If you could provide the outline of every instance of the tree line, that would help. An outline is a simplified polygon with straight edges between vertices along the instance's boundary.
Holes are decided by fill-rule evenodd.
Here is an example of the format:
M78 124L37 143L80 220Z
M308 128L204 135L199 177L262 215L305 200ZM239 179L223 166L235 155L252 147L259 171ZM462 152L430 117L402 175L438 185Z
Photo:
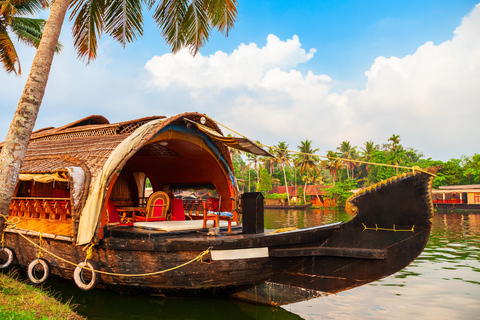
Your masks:
M246 155L237 150L231 149L232 158L235 174L241 190L248 192L258 191L266 194L276 186L293 186L302 193L303 202L308 202L307 197L303 191L306 185L332 185L336 189L337 196L349 190L368 186L410 170L402 167L415 167L426 168L436 166L442 166L434 180L433 184L434 188L445 185L480 184L480 153L472 156L463 156L459 159L451 159L446 162L424 157L423 153L411 148L403 146L399 135L393 134L386 142L380 145L372 141L366 141L362 147L353 146L350 141L344 141L334 150L329 150L324 157L317 156L319 148L313 148L311 140L300 141L296 151L289 150L289 146L284 140L266 150L275 157L262 157L251 154ZM289 203L291 196L286 187L286 196Z

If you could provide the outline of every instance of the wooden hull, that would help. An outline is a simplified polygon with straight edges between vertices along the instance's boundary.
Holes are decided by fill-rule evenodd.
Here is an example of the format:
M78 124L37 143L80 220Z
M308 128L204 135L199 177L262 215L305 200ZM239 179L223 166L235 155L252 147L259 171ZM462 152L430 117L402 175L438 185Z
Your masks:
M480 204L471 204L461 203L463 204L457 203L458 204L452 203L434 203L434 206L436 210L441 211L462 211L466 210L471 211L480 211Z
M237 233L209 236L204 232L164 233L144 231L140 232L127 228L112 229L109 236L102 240L95 248L92 260L96 261L102 271L126 274L139 274L174 268L192 259L208 248L212 248L211 252L203 258L203 263L195 262L159 275L136 277L101 275L101 285L120 291L140 291L175 296L187 296L204 294L221 295L234 293L241 298L269 304L284 304L345 290L371 282L395 273L411 263L423 250L429 238L433 208L430 195L432 177L423 172L390 180L362 192L351 201L355 207L348 206L349 211L358 209L357 215L350 221L274 234L247 234ZM5 234L6 245L14 250L18 263L25 267L38 256L38 250L19 235L11 232ZM75 263L85 260L85 251L65 241L43 239L42 248ZM72 279L74 266L45 254L52 266L54 274L67 279ZM254 252L254 256L242 256L244 250ZM37 243L39 238L28 237Z

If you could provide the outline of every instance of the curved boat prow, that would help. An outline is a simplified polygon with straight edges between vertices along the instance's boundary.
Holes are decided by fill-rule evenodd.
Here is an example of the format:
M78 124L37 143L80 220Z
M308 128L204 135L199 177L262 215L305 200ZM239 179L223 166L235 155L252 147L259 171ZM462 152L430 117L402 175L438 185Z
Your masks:
M429 237L433 212L431 196L432 175L425 171L416 171L391 178L360 191L350 198L346 210L357 214L353 219L343 225L332 235L325 240L300 246L287 246L270 250L270 255L289 260L290 267L278 277L237 295L242 298L259 302L280 305L296 302L334 293L360 286L393 274L407 266L419 256L425 247Z

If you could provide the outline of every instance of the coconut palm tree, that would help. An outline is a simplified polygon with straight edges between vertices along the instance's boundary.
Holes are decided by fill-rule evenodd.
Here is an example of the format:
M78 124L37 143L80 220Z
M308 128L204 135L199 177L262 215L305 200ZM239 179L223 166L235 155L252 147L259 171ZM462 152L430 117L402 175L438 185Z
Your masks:
M333 180L333 184L335 185L336 180L338 173L338 171L342 169L343 167L342 163L341 162L338 158L336 152L332 151L327 151L327 160L322 161L322 166L329 171L331 175Z
M393 134L392 137L389 138L388 141L392 141L392 145L391 148L394 149L396 148L401 140L399 135Z
M275 167L276 162L277 164L277 159L273 157L267 156L261 158L261 161L264 167L265 168L267 169L270 175L272 175L274 171ZM272 147L268 147L267 151L272 155L274 154L274 150Z
M299 168L300 174L306 173L309 169L316 168L318 161L319 163L319 158L313 155L320 149L312 149L311 144L312 141L308 139L304 141L301 141L301 145L297 147L300 152L297 157L295 161L295 167ZM304 192L304 200L306 203L306 199L305 190L306 192L307 179L305 179Z
M260 161L260 157L258 155L249 153L247 157L247 161L249 161L247 164L247 168L249 168L252 166L256 174L256 184L258 184L259 177L259 173L258 166ZM250 190L250 184L249 186L249 192ZM249 180L250 182L250 178L249 176ZM250 172L249 173L250 175Z
M403 147L402 145L397 145L394 150L393 148L389 154L390 156L390 162L396 166L396 175L400 174L399 173L399 170L398 165L400 165L404 163L407 157L407 155L406 151Z
M355 162L351 161L357 158L356 147L352 147L350 143L350 141L343 141L339 147L337 147L339 157L347 160L346 162L345 160L345 165L347 172L347 176L349 180L350 178L350 169L352 173L352 179L353 177L353 172L356 165Z
M36 19L24 16L33 16L41 12L48 4L48 2L37 0L0 0L0 62L7 73L14 73L17 75L21 75L21 64L14 44L10 35L16 36L17 40L33 47L38 48L42 35L43 29L46 21L42 19ZM61 45L58 42L54 52L58 53L61 49Z
M397 166L402 162L405 157L406 156L405 151L401 145L398 144L401 140L399 135L394 134L387 140L392 142L390 153L391 158L394 165ZM396 173L398 176L399 169L400 168L396 167Z
M361 157L360 159L367 162L371 160L372 154L375 151L379 150L379 145L374 143L373 141L367 141L366 143L365 141L365 146L360 152ZM365 167L366 171L369 172L370 168L368 164Z
M284 141L280 141L275 147L275 155L279 162L279 163L283 170L286 190L288 203L290 203L290 198L288 188L288 184L286 175L285 166L290 165L289 163L291 159L291 156L288 151L288 144Z
M68 7L72 8L70 19L74 21L73 31L74 45L80 58L96 59L97 41L100 34L107 33L124 46L143 34L143 23L142 6L153 11L153 18L167 43L175 53L182 48L187 48L194 54L208 41L211 29L215 28L227 36L236 18L236 0L143 0L108 0L104 1L92 0L54 0L49 17L45 25L43 34L33 61L31 69L0 155L0 213L6 215L13 195L21 165L26 153L26 148L42 102L55 50Z

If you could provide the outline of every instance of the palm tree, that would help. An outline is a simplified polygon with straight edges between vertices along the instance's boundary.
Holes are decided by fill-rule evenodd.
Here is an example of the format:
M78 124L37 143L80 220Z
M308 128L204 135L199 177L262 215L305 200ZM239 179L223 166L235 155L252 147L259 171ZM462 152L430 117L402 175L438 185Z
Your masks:
M23 16L27 15L32 16L39 13L45 8L48 3L40 0L0 0L0 62L7 73L14 73L17 75L21 75L21 67L19 58L14 44L10 36L9 31L20 41L37 49L41 39L44 26L46 21L42 19L35 19ZM58 53L61 49L61 45L58 42L54 52Z
M388 141L392 141L392 149L395 149L398 145L401 140L399 135L393 134L392 137L389 138Z
M272 175L274 171L275 165L277 163L277 159L273 157L267 156L266 157L262 157L261 160L263 165L268 171L270 175ZM268 154L269 152L272 156L274 153L274 149L270 147L268 147Z
M288 145L285 141L281 141L275 146L276 150L275 151L275 155L279 162L279 163L283 170L286 190L288 203L290 203L290 199L289 195L287 178L286 175L285 166L290 164L289 163L291 157L288 151Z
M333 184L335 185L336 178L339 170L342 169L342 164L340 160L338 159L337 155L338 154L333 151L327 151L327 160L322 161L322 166L328 170L329 170L333 180Z
M165 40L172 48L173 52L177 52L184 47L189 48L194 55L208 39L211 29L216 28L227 36L236 18L236 0L193 0L189 1L161 0L135 0L123 1L109 0L105 1L89 0L55 0L44 28L44 32L35 55L29 75L0 155L0 213L6 215L16 186L21 165L25 156L27 146L44 94L54 54L66 13L70 5L73 9L70 18L74 23L73 32L74 44L80 58L88 57L88 62L96 57L97 37L104 32L109 34L124 46L143 34L143 18L141 8L145 5L149 11L153 8L153 17Z
M316 168L317 164L319 160L317 156L312 155L320 149L312 149L311 144L312 141L308 139L304 141L301 141L301 145L297 147L300 152L297 157L295 161L295 167L299 168L301 174L305 173L310 169ZM305 179L304 192L304 200L306 203L306 191L307 179Z
M403 163L407 157L407 154L405 150L402 145L397 145L390 153L390 157L391 163L395 165L396 167L396 175L400 174L399 173L399 170L398 165L403 164Z
M360 153L361 155L361 160L364 161L369 162L371 159L373 152L379 150L379 145L374 143L373 141L367 141L366 143L365 141L365 146ZM369 172L370 168L368 164L365 167L366 171Z
M252 165L257 177L256 180L256 184L258 184L259 177L259 173L258 166L260 157L259 156L255 154L249 153L247 157L247 159L249 162L247 164L247 168L251 167ZM249 185L249 193L250 191L250 183ZM250 171L249 170L249 175L250 175ZM249 177L249 182L250 180L250 176Z
M343 141L339 147L337 147L338 152L339 151L338 155L339 157L347 160L346 163L347 176L349 180L350 178L350 169L352 172L352 179L353 177L353 171L356 165L355 162L351 161L357 157L356 151L356 147L352 147L350 143L350 141Z
M387 140L392 142L390 153L392 159L393 165L398 166L405 156L405 152L402 146L400 144L399 146L400 139L401 140L399 135L394 134ZM398 175L399 168L397 167L396 168L396 174Z

